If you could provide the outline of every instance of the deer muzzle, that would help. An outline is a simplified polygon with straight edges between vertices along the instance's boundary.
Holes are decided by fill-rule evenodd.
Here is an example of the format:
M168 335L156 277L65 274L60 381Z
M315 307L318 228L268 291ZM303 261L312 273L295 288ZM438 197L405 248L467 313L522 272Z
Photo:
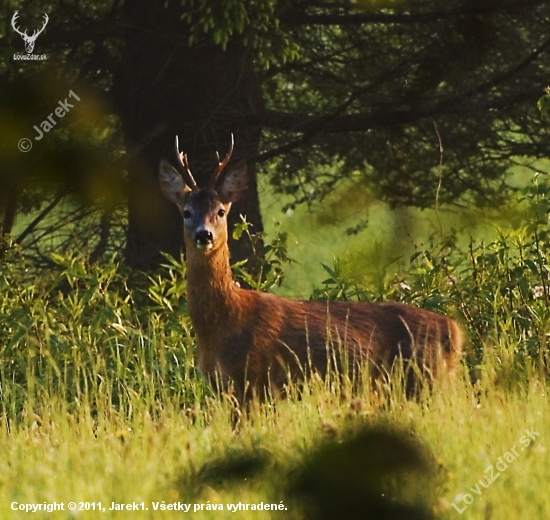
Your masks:
M197 248L202 249L208 249L212 248L213 244L213 236L212 232L206 229L201 229L196 232L194 239L195 244Z

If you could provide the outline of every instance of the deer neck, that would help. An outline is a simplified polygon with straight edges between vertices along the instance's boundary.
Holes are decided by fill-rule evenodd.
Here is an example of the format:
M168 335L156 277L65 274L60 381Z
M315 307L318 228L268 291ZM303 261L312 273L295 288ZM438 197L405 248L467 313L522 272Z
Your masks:
M206 255L188 247L187 258L187 282L188 310L194 327L199 335L206 335L211 334L215 327L234 322L237 313L239 293L240 289L233 281L230 263L229 247L225 245Z

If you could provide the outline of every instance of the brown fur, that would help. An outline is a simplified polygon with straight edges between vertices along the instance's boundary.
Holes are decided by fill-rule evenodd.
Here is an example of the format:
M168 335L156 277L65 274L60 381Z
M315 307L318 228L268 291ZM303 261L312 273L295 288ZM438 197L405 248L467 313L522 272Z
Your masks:
M311 368L325 374L334 351L339 362L338 348L343 347L350 357L350 362L368 360L380 370L389 370L395 359L401 356L406 360L413 358L433 374L442 369L453 370L462 346L461 332L456 322L444 316L411 306L397 303L363 303L308 301L290 300L270 294L240 288L231 279L228 249L226 245L207 256L188 251L188 310L197 335L199 363L202 372L210 378L217 372L235 383L240 395L244 390L245 381L251 391L261 393L265 388L280 389L287 380L288 374L299 379Z
M241 177L243 172L230 172L218 192L208 189L191 190L177 178L166 163L161 163L161 184L166 195L189 216L183 221L187 255L188 310L196 333L200 370L211 380L233 381L240 396L244 397L250 391L261 395L267 389L280 390L289 377L299 379L312 369L324 374L330 366L349 368L358 362L369 361L375 372L388 371L396 359L415 360L422 369L432 376L454 370L462 350L462 335L458 324L452 319L412 306L396 303L376 303L305 301L290 300L270 294L241 288L233 282L230 265L226 219L217 213L221 210L227 211L246 186ZM206 228L212 231L211 248L198 248L195 231Z

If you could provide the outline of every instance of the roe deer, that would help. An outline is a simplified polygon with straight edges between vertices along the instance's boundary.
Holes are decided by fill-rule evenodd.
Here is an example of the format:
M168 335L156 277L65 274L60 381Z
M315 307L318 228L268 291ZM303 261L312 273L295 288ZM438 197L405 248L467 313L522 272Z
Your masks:
M198 188L189 168L186 155L180 152L176 136L176 153L185 181L175 168L163 159L160 164L160 183L163 194L180 209L184 220L184 238L186 249L188 310L197 337L199 369L213 383L220 375L223 382L232 381L239 396L243 399L250 393L262 395L265 390L279 391L288 380L288 376L300 379L304 374L304 369L313 369L324 375L331 363L339 364L329 345L340 344L349 364L368 359L377 373L389 370L396 359L415 360L420 368L433 377L437 372L453 370L462 351L462 335L458 324L450 318L422 309L399 303L301 301L286 299L272 294L241 288L232 278L226 218L232 203L239 199L247 188L247 167L244 159L235 165L217 187L217 182L232 153L233 142L227 156L217 166L207 186Z

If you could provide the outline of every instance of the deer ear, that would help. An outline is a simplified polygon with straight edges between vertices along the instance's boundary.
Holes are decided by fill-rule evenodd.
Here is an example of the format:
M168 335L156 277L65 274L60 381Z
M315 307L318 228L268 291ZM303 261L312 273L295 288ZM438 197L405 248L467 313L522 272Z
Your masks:
M238 200L245 192L248 186L248 182L247 165L245 160L241 160L228 172L218 190L222 202L226 203L232 203Z
M184 194L191 191L191 189L184 182L181 176L173 166L166 161L162 160L159 167L159 178L161 190L167 199L176 204L181 203Z

